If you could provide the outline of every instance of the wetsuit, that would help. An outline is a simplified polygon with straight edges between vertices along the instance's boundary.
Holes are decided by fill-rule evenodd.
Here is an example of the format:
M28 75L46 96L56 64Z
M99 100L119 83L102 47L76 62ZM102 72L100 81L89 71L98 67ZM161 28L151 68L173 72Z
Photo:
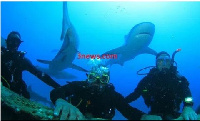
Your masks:
M141 96L142 96L147 106L151 108L149 114L158 115L159 115L164 119L171 119L176 118L180 116L179 109L180 111L180 105L183 101L185 107L186 106L191 106L194 104L190 103L185 103L184 101L186 97L191 97L191 93L189 88L189 84L187 80L184 76L180 76L176 70L176 69L171 68L167 73L161 73L155 68L154 68L150 70L150 73L141 80L135 90L129 95L125 98L128 103L129 103L135 100Z
M135 108L131 107L128 103L126 103L123 96L117 92L115 90L113 85L111 84L106 85L104 88L96 90L96 88L94 88L90 87L88 83L85 81L73 81L68 84L56 89L52 90L50 96L51 99L54 104L57 99L61 98L66 100L70 103L75 106L87 117L87 114L91 114L93 118L98 118L111 119L114 117L115 113L115 109L122 113L123 116L128 119L139 120L144 113Z
M196 110L196 113L199 114L200 114L200 106L198 106Z
M41 80L48 85L53 87L56 88L60 86L59 84L54 81L51 77L38 70L28 59L24 57L25 52L19 51L11 52L5 48L3 47L1 47L1 81L4 86L21 95L29 99L30 97L30 95L28 91L27 90L27 86L25 82L23 81L22 76L22 72L26 70L38 77Z

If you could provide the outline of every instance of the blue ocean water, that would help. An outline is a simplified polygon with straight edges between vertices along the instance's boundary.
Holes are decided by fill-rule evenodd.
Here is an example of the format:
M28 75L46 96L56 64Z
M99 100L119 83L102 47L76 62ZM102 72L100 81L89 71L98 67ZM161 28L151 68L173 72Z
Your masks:
M123 45L125 42L124 36L128 34L132 27L137 24L143 22L151 22L155 24L155 33L152 41L149 46L151 48L158 52L162 51L166 51L171 54L178 48L183 49L176 55L175 60L178 64L178 71L187 78L190 83L190 87L194 101L194 110L200 103L200 88L200 66L199 62L200 56L200 41L199 37L200 33L200 2L178 1L180 2L68 2L68 10L70 19L78 34L80 41L78 51L84 54L99 54ZM29 58L34 65L38 66L49 67L36 61L36 59L41 59L52 60L56 55L62 44L60 38L62 27L62 2L1 2L1 36L6 38L10 31L19 31L23 41L19 49L27 52L26 56ZM137 75L136 72L140 69L151 65L155 65L155 56L147 54L142 54L129 61L125 62L124 66L114 65L110 68L111 73L110 82L114 84L116 91L120 92L123 96L126 96L134 90L138 83L144 76ZM23 72L23 78L29 87L30 84L34 90L41 95L49 99L49 92L53 89L28 72ZM72 69L63 70L78 77L77 78L71 79L57 79L53 77L57 82L63 85L68 81L81 80L86 79L85 73ZM131 103L131 105L147 113L149 109L145 105L142 98L140 98L136 101ZM75 58L74 63L85 68L90 69L88 65L87 66L88 59L79 59ZM113 119L125 119L117 110L115 118Z

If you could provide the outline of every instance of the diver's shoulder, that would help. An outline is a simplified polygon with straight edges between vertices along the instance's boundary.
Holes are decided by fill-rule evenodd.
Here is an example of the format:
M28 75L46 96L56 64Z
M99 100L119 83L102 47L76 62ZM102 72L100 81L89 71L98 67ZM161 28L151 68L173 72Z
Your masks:
M5 55L7 49L6 48L1 46L1 54L2 56Z
M149 73L144 77L146 77L153 76L157 74L158 70L155 66L154 68L150 69Z
M1 51L5 51L6 49L6 47L1 46Z
M108 83L106 87L109 89L114 90L115 90L115 88L113 84L112 83Z
M18 51L20 57L25 58L25 54L28 52L24 51Z
M23 61L26 65L28 63L32 65L32 63L30 59L26 57L28 56L26 56L27 52L25 51L18 51L18 56L19 56L22 61L23 59L22 63Z
M177 71L176 76L178 80L181 80L181 82L188 83L189 83L187 79L187 78Z
M86 86L87 84L87 82L85 81L73 81L69 82L69 81L66 83L74 86Z
M176 73L176 77L179 79L186 79L185 76L184 76L179 72L177 71Z

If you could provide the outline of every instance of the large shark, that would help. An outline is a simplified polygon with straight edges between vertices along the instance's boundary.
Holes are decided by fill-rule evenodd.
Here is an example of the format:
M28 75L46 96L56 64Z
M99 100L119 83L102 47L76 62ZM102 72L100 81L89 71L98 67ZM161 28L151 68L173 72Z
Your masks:
M83 68L72 63L76 56L78 51L77 48L78 50L79 40L76 31L74 27L70 21L68 14L67 6L67 2L63 2L63 18L62 27L61 40L64 39L63 43L59 51L56 56L55 56L53 60L49 61L47 60L43 60L37 59L37 61L38 61L45 64L49 64L49 69L50 73L58 73L58 72L63 70L67 68L69 68L78 69L76 70L87 72L87 70L83 69ZM49 74L47 71L45 72Z
M129 60L134 59L137 55L146 53L149 54L155 55L158 53L152 49L148 47L150 43L152 40L155 30L155 26L153 23L149 22L143 22L136 25L132 28L127 36L125 36L125 43L124 45L106 52L102 55L111 54L117 54L117 58L109 59L109 60L105 62L105 66L109 65L118 64L122 65L123 67L124 62L125 62Z

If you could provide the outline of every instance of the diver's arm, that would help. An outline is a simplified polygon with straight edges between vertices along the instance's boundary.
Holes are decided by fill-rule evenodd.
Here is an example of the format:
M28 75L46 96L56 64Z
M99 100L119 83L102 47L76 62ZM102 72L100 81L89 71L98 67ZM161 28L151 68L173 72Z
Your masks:
M197 120L197 115L193 109L192 107L193 105L193 101L190 89L189 88L189 83L185 77L182 77L183 86L182 88L184 89L183 94L184 102L183 100L184 104L183 110L181 116L182 116L184 120Z
M54 88L57 88L61 86L56 82L48 75L42 72L35 67L31 62L31 61L26 58L24 58L22 63L23 63L25 70L29 71L31 73L36 76L45 83L50 86Z
M117 100L116 103L116 107L119 112L120 110L120 114L121 112L123 116L129 120L162 120L162 118L160 116L156 115L151 115L145 114L145 113L141 111L136 108L132 107L127 103L122 95L116 92L115 96L113 97L116 97L112 99Z
M66 97L65 92L65 90L70 90L70 89L69 85L65 85L63 86L62 86L58 88L53 89L50 93L50 98L54 105L56 101L56 100L60 99L64 99L64 101Z
M54 113L55 116L59 116L60 118L60 120L85 120L85 118L81 112L80 112L78 108L74 106L70 103L66 101L66 97L70 96L70 95L74 94L74 93L76 89L74 84L70 83L68 84L63 86L52 90L50 93L50 98L52 102L53 102L55 106Z
M75 93L75 90L77 90L76 86L75 86L77 81L73 81L75 82L70 82L70 83L65 85L58 88L53 89L50 93L50 97L51 101L55 104L56 100L58 99L62 99L66 100L66 96L67 98L70 94L71 95Z
M181 77L183 78L181 79L183 83L182 89L184 90L182 96L183 96L183 100L184 106L191 106L192 108L193 104L192 95L190 90L189 87L189 83L185 77Z
M119 112L126 118L130 120L140 120L142 116L142 115L146 114L145 113L141 111L136 108L130 106L126 101L122 95L116 92L115 93L113 97L116 103L116 107Z
M125 100L129 103L136 100L136 99L140 97L141 94L144 81L143 82L144 79L140 81L138 85L135 89L134 92L133 92L126 97L125 96Z
M133 91L135 92L133 92L126 97L125 96L125 100L129 103L131 103L131 102L136 100L136 99L140 97L141 94L139 92L137 88Z

